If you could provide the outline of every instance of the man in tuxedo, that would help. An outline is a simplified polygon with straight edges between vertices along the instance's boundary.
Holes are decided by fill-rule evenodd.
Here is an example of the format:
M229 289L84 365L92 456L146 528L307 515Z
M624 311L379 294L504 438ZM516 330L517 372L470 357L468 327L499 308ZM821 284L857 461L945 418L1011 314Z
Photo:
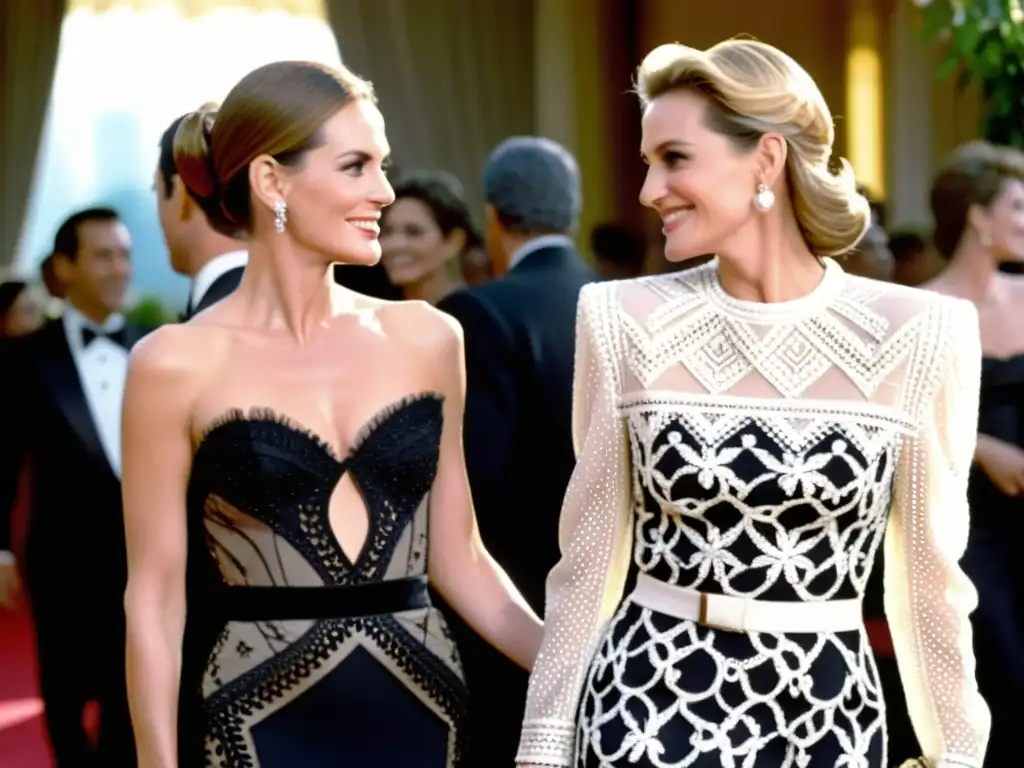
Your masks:
M566 149L549 139L517 136L499 144L487 162L484 174L486 241L499 279L451 295L438 306L460 321L466 338L467 394L464 435L468 471L482 539L535 610L543 613L545 576L559 558L557 531L562 500L575 463L571 435L571 416L576 306L580 288L598 277L577 254L573 241L581 204L580 178L576 161ZM456 623L467 676L474 700L474 739L483 765L512 766L524 709L527 675Z
M113 209L93 208L74 214L57 230L54 267L67 291L64 313L37 332L12 342L7 352L10 393L2 413L0 452L0 550L5 550L0 568L0 592L10 594L17 577L10 541L10 516L18 483L10 479L26 471L29 516L22 567L36 630L41 689L47 727L58 768L119 768L136 763L127 705L124 672L126 559L120 487L120 417L129 348L144 334L121 315L131 274L129 233ZM94 749L83 728L83 710L90 700L100 705L100 734Z
M185 114L174 120L161 137L159 159L154 181L159 219L170 255L172 269L192 280L187 307L183 319L187 319L224 298L236 289L241 279L248 256L247 247L238 232L220 231L212 226L203 208L206 202L191 195L178 174L174 159L174 138ZM219 200L212 203L219 206Z

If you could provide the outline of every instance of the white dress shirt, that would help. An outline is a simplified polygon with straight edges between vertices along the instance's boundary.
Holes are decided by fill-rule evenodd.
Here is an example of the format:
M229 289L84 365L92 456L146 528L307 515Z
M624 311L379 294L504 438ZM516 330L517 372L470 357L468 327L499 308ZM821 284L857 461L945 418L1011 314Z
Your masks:
M546 248L557 247L575 249L575 244L572 238L566 235L560 234L549 234L540 236L528 241L512 254L509 261L509 269L511 270L527 256L539 250Z
M248 253L245 249L226 253L216 256L208 262L198 271L193 280L188 305L193 312L214 282L227 272L238 267L244 267L247 263Z
M114 474L119 478L121 473L121 411L129 353L125 347L103 336L98 336L85 346L82 339L84 329L89 328L98 333L114 333L124 328L125 320L121 314L112 315L101 327L90 321L69 303L65 308L62 318L68 343L82 386L87 404L103 448Z

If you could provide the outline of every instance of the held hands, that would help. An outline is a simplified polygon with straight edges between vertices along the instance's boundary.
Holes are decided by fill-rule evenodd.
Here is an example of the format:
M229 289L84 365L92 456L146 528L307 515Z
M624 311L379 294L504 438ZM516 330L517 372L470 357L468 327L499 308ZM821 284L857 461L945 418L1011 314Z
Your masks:
M10 553L0 551L0 607L12 610L17 606L21 593L21 582L15 559Z
M1012 444L984 435L979 435L975 457L976 462L995 485L1008 496L1015 497L1024 494L1024 450Z

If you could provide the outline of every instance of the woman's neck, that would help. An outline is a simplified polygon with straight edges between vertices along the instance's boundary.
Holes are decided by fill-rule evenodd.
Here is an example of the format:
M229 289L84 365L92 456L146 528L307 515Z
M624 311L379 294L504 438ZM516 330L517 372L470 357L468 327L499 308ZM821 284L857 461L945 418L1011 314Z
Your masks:
M946 269L928 286L943 293L966 299L979 306L986 302L992 295L993 288L999 276L998 264L987 249L969 245L960 248L953 254Z
M441 300L462 287L462 283L454 279L447 273L446 269L442 268L430 274L422 280L402 286L403 297L408 300L421 300L436 306Z
M824 268L820 260L809 250L794 220L790 228L783 222L764 221L755 225L756 232L738 236L734 246L725 248L718 254L719 281L726 293L740 300L768 303L784 302L800 298L812 292L822 280Z
M330 266L317 259L315 254L298 252L296 248L284 245L271 247L261 240L254 240L249 246L249 259L239 287L239 293L246 305L246 313L251 323L273 330L285 330L299 342L306 342L312 333L326 324L334 314L329 287Z

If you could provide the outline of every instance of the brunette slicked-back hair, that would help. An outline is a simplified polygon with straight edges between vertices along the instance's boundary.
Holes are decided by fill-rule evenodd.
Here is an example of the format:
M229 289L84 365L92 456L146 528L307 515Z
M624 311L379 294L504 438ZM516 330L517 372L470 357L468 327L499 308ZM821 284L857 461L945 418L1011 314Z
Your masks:
M230 236L252 229L251 193L248 176L249 165L258 157L269 154L284 166L298 166L308 151L321 145L321 126L353 99L374 99L373 86L344 68L337 70L312 62L283 61L264 65L245 76L230 92L218 110L211 105L184 117L177 130L174 143L174 164L187 189L200 204L214 229Z
M950 259L956 250L968 225L968 218L971 207L975 204L987 209L1001 192L1006 182L1012 180L1024 181L1024 153L1012 148L999 146L980 140L962 145L955 150L935 177L931 188L930 201L935 226L933 238L935 248L945 259Z

